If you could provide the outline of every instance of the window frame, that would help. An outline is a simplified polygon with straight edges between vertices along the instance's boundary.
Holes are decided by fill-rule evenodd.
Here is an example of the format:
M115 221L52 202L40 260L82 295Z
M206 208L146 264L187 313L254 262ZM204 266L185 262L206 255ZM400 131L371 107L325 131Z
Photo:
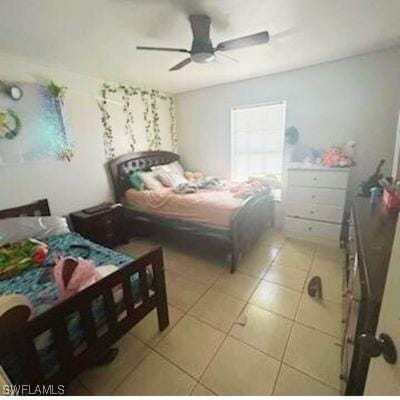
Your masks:
M284 120L283 129L283 138L282 161L282 171L281 175L283 180L283 176L284 170L283 171L284 159L284 134L286 126L287 101L283 100L278 100L274 101L270 101L261 103L257 103L248 105L238 106L231 107L230 112L230 173L230 180L236 179L234 178L235 160L235 151L234 128L234 114L236 110L248 109L251 108L266 107L281 104L284 106L283 116Z

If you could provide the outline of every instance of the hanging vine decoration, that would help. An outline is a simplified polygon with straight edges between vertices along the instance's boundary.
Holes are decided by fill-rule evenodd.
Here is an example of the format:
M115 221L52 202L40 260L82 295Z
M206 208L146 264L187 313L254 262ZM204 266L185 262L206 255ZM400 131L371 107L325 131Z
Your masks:
M169 97L169 105L170 125L170 131L172 147L173 151L177 151L178 141L178 139L176 129L176 119L175 110L176 110L174 97Z
M135 151L136 143L136 139L133 130L133 126L134 120L133 113L131 107L131 100L136 93L136 91L134 88L130 88L123 85L120 85L119 89L123 91L122 97L123 103L123 111L126 115L125 124L125 133L129 139L129 143L131 151Z
M101 120L104 128L103 135L103 139L106 157L107 159L111 159L115 157L114 138L111 123L111 115L107 110L108 94L121 92L122 102L122 110L125 115L125 133L129 138L130 151L134 151L137 144L134 127L134 119L132 107L132 100L134 96L140 96L144 109L143 116L146 139L149 150L160 150L162 147L162 141L160 125L160 116L159 111L160 101L167 102L170 118L170 134L173 150L177 149L177 141L175 117L175 100L170 96L153 89L143 89L131 86L121 85L114 85L104 82L101 89L102 100L98 103L102 115Z
M141 91L141 96L142 102L144 106L144 121L146 137L148 145L150 150L154 150L153 147L153 138L151 132L151 128L150 109L149 100L147 91Z
M105 154L107 159L111 159L115 157L115 149L113 144L113 140L114 140L111 126L110 121L111 116L106 107L107 103L107 93L113 93L113 90L109 84L104 83L101 90L102 100L98 103L100 110L102 114L101 119L104 128L103 135L103 139Z
M151 90L150 95L151 102L150 102L152 114L153 130L153 135L152 142L154 150L159 150L161 146L160 126L159 125L159 116L157 104L157 98L155 90Z

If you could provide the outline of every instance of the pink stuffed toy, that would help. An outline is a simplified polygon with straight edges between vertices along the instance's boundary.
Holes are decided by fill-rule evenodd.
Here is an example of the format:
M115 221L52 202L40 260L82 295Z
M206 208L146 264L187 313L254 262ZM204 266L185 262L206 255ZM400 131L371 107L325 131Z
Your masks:
M322 158L321 163L326 166L333 167L344 167L351 166L353 163L352 159L346 155L344 153L342 149L338 147L330 147L324 154Z

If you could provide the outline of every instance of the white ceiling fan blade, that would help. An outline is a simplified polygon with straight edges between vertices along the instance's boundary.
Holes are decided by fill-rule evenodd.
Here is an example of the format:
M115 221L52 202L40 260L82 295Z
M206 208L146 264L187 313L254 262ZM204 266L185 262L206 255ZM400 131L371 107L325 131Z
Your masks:
M266 30L258 33L243 37L219 43L217 46L216 50L223 51L234 50L252 46L262 44L268 43L269 39L269 34Z

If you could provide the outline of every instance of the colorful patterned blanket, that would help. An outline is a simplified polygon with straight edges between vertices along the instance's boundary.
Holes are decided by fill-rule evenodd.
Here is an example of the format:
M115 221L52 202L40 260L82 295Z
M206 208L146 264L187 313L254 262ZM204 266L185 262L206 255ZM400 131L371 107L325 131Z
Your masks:
M15 277L0 281L0 294L17 293L27 296L34 307L34 315L44 312L56 303L58 298L58 289L55 281L51 277L51 270L54 263L55 251L64 256L84 257L93 260L96 266L112 264L120 268L132 262L133 258L93 243L76 233L69 233L46 237L45 241L49 247L49 251L45 261L43 267L31 269ZM56 353L54 347L54 340L49 330L38 337L35 342L43 372L47 376L55 372L59 367ZM21 365L25 362L15 355L11 355L0 360L8 375L14 383L23 383L21 372ZM84 338L79 313L73 313L67 319L67 327L72 344L76 348L83 342ZM102 301L98 300L92 303L96 326L99 330L105 323L105 315ZM140 292L138 276L133 275L131 279L134 296ZM118 309L120 304L116 304Z
M22 294L28 297L34 308L35 315L45 311L56 303L58 296L58 289L54 280L50 278L51 273L51 269L54 264L55 252L57 252L64 256L83 257L93 260L96 266L107 264L112 264L120 268L132 262L133 258L96 244L84 238L77 233L69 232L64 234L49 236L43 241L50 247L45 261L41 267L28 270L12 278L0 281L0 294L15 293ZM89 248L89 253L84 249Z

